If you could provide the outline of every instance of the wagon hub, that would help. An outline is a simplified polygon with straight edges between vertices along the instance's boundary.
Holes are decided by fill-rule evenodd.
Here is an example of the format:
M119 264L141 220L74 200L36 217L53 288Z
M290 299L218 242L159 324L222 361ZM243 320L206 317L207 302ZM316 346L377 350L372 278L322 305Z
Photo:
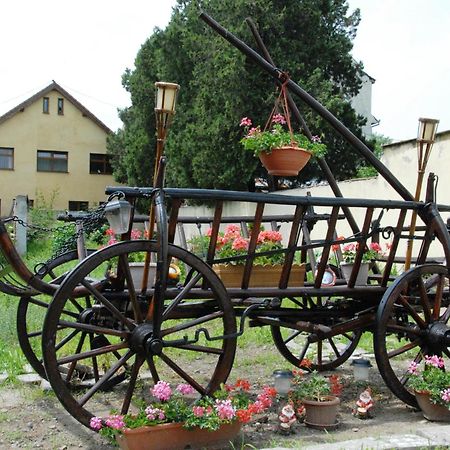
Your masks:
M163 343L161 339L154 337L153 332L153 325L148 323L144 323L137 326L133 331L131 335L130 342L130 347L137 353L144 356L157 355L161 353L163 347Z
M448 327L446 323L442 322L435 322L430 324L428 328L427 340L434 351L439 351L446 347L450 346L450 327Z

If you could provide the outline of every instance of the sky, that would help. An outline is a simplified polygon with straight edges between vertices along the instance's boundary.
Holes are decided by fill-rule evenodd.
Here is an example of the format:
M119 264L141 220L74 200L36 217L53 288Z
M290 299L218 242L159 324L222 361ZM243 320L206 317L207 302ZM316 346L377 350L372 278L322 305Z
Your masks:
M168 23L175 0L132 0L126 4L121 0L65 0L17 0L3 3L0 9L3 24L0 28L1 56L0 115L6 112L55 80L109 127L114 130L122 126L116 110L130 104L129 95L121 85L121 78L126 68L133 68L137 52L156 27L164 28ZM416 138L419 116L440 119L438 131L450 130L450 59L447 54L450 41L450 1L443 0L349 0L350 9L360 8L362 18L354 44L353 56L364 63L365 71L376 80L372 90L372 113L381 122L373 131L389 137L395 141Z

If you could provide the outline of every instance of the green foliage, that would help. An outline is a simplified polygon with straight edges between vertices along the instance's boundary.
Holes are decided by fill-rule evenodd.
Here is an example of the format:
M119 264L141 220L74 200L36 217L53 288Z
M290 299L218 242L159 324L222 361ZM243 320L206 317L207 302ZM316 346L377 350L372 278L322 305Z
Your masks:
M388 144L392 142L392 139L383 135L374 133L374 134L370 143L373 147L373 153L379 160L383 154L383 146ZM362 164L358 167L356 177L359 178L364 178L377 176L378 174L377 170L371 165Z
M316 371L309 373L304 373L302 370L294 372L293 385L292 389L289 394L290 400L295 404L301 403L302 400L307 399L318 401L322 401L326 397L330 395L339 396L342 390L342 387L337 376L335 375L328 377L321 375Z
M31 242L44 239L45 240L49 238L49 234L47 229L51 227L55 221L54 202L59 192L56 190L51 194L49 199L45 198L42 192L38 191L34 202L34 206L29 209L29 217L28 221L33 227L28 230L27 237L29 242Z
M123 86L131 94L132 106L119 112L125 126L108 139L108 147L117 180L133 185L150 185L155 152L154 82L158 80L177 82L181 87L176 115L165 149L169 162L167 170L167 183L172 186L246 190L253 189L255 177L267 177L265 170L250 152L243 152L239 143L242 136L238 126L240 118L249 114L258 123L265 123L275 101L273 80L246 59L246 57L213 31L199 19L200 7L237 36L253 46L253 38L249 28L243 19L250 16L257 25L260 33L278 67L286 68L291 78L316 98L356 134L360 135L359 127L363 121L356 117L348 99L359 91L362 65L352 59L350 52L360 18L358 9L349 14L347 0L337 0L330 2L311 0L257 0L249 2L242 0L178 0L167 29L155 29L136 55L134 70L127 69L123 76ZM312 133L323 136L323 142L329 150L327 160L338 179L353 175L362 158L351 151L345 141L315 113L305 109L303 114ZM320 169L311 163L300 174L297 182L322 177Z

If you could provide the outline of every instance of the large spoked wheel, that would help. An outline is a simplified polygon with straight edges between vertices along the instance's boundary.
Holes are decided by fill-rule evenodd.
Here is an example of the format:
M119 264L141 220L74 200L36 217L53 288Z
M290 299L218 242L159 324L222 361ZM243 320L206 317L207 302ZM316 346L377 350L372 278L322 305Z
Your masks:
M362 333L363 329L355 329L347 331L343 330L335 320L335 325L330 319L331 311L325 307L326 301L322 298L306 298L300 299L283 299L283 307L287 308L292 307L293 315L300 309L306 320L312 321L317 329L309 331L301 331L294 328L297 320L282 317L279 325L271 325L272 337L276 347L283 357L295 366L310 370L324 371L336 368L345 362L352 354L358 343ZM303 363L306 358L309 362L306 367ZM336 332L331 331L335 326Z
M43 378L47 378L41 355L41 347L42 329L45 315L52 298L49 294L37 294L32 296L21 296L18 306L16 320L16 326L19 344L23 353L34 370ZM44 264L41 264L36 271L37 276L50 284L59 285L65 277L75 266L79 260L77 251L70 251ZM88 255L95 251L93 250L87 250Z
M440 265L422 265L411 269L398 277L385 293L378 308L374 337L374 347L377 364L380 372L387 385L398 398L412 406L417 406L416 400L412 391L408 386L409 375L407 370L410 362L420 363L425 355L437 354L443 356L446 362L446 367L449 367L450 355L449 347L450 341L450 328L448 324L450 315L449 296L449 276L447 267Z
M157 248L156 243L151 241L129 241L110 246L88 257L67 277L58 290L48 310L43 329L43 356L48 378L58 398L72 416L88 427L91 416L105 416L113 410L123 414L134 409L149 397L149 387L160 380L176 383L189 383L202 395L213 392L226 380L232 367L236 346L236 322L233 308L223 285L211 268L194 255L176 246L169 245L168 258L181 269L182 276L176 285L169 285L166 291L159 333L153 326L155 322L154 311L159 309L152 304L155 277L151 270L146 294L141 289L141 283L134 283L130 269L131 263L149 252L153 261ZM93 383L88 384L77 378L77 366L90 365L94 373ZM128 374L123 383L112 386L110 392L103 392L111 379L123 373ZM84 285L91 295L73 298L74 288ZM71 342L80 335L76 343Z

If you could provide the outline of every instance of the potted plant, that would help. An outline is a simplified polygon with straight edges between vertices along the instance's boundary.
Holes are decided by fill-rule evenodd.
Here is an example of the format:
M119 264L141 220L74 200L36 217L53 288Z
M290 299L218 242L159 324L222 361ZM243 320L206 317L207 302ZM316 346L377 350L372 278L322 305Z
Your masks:
M368 245L367 249L363 254L355 284L356 285L365 285L367 281L370 264L370 262L383 254L380 244L376 242L373 242ZM359 243L350 243L343 245L342 250L343 261L340 266L343 276L348 281L352 272L357 251L359 247Z
M293 133L289 123L284 115L280 114L273 114L269 120L269 125L262 130L259 126L253 127L252 121L247 117L242 118L240 124L244 129L246 134L240 141L245 150L252 152L256 156L258 156L270 175L285 176L295 176L307 163L312 156L319 157L323 157L327 151L326 146L322 144L319 137L315 135L311 141L304 135L300 133ZM288 131L282 127L288 123Z
M441 421L450 422L450 372L445 372L444 361L442 357L435 355L425 355L424 360L424 369L420 370L418 363L414 361L410 363L408 370L410 377L407 385L413 389L418 403L425 418L432 421Z
M246 380L239 380L232 386L225 385L212 396L195 399L194 390L189 384L179 384L174 391L168 382L158 381L151 390L151 394L155 398L155 402L141 407L135 414L129 414L121 415L115 414L105 417L93 417L90 422L91 428L115 442L124 450L171 450L208 447L232 440L236 437L240 430L240 424L249 422L254 414L259 414L271 406L276 393L273 388L265 386L252 402L249 395L250 385Z
M342 386L337 376L333 375L326 377L321 375L315 371L309 373L302 370L297 370L293 372L294 376L292 389L289 394L289 398L297 412L305 412L304 423L309 427L320 429L331 429L337 426L337 414L340 401L339 396L342 391Z
M212 265L215 271L227 287L240 287L242 282L244 267L248 253L250 238L242 236L240 227L235 224L226 225L225 232L220 232L216 242L215 255L215 260L226 260ZM284 256L282 242L282 235L277 231L261 230L258 235L249 286L268 287L273 287L278 285L284 261ZM208 229L205 235L193 237L188 242L190 250L201 257L206 255L210 243L211 229ZM305 264L293 264L291 268L289 283L298 286L303 285L305 272Z

